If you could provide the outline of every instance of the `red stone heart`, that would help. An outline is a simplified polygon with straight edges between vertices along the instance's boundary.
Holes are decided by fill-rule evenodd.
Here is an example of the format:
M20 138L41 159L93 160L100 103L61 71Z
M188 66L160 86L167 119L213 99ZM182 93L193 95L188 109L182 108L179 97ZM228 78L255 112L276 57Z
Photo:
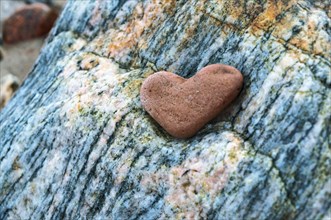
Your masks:
M143 83L140 93L141 101L144 108L165 130L173 136L179 138L187 138L192 136L207 123L215 117L236 98L242 88L243 82L242 74L235 68L227 65L217 64L213 64L202 69L194 76L188 79L183 78L170 72L161 71L149 76Z

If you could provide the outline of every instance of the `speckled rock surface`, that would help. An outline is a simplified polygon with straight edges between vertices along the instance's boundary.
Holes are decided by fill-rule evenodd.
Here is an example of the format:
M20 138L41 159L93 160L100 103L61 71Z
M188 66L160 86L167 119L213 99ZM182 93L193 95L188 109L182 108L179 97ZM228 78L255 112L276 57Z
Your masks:
M80 219L185 219L328 219L330 215L331 176L330 123L331 94L330 57L330 10L324 1L215 1L156 1L90 1L69 1L30 74L9 104L0 113L0 219ZM167 135L143 110L139 98L139 91L142 81L153 72L165 70L189 76L210 63L223 63L237 67L244 77L243 93L223 114L189 140L177 140Z

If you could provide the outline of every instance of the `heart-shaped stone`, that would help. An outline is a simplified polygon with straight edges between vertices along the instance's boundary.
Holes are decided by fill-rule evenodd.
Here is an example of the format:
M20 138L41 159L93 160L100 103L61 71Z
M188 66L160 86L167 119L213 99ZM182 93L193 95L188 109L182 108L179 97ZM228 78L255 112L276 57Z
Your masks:
M170 72L163 71L155 73L147 78L143 83L140 93L141 102L145 110L171 135L178 138L187 138L192 136L207 123L215 117L236 98L242 88L243 82L242 74L235 68L227 65L217 64L213 64L202 69L195 75L188 80Z

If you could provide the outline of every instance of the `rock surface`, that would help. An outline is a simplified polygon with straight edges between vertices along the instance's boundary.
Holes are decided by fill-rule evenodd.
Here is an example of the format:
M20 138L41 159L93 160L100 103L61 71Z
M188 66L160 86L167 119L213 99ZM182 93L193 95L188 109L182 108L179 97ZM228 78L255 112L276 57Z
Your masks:
M240 72L233 67L220 64L214 64L206 66L188 80L173 73L163 71L154 73L147 78L143 83L140 90L140 98L143 108L171 135L178 138L188 138L194 135L207 123L214 118L234 100L240 92L243 84L243 78Z
M330 215L331 176L330 119L331 98L330 53L330 15L325 1L294 0L290 1L224 1L220 0L158 1L95 1L89 0L82 4L78 1L69 1L29 76L0 115L0 219L72 219L76 218L101 219L167 219L180 218L237 219L328 219ZM224 115L216 119L191 139L177 140L164 133L143 110L139 98L139 91L142 81L154 72L164 70L179 73L186 78L210 63L222 63L237 67L244 76L244 88L237 100L229 106Z

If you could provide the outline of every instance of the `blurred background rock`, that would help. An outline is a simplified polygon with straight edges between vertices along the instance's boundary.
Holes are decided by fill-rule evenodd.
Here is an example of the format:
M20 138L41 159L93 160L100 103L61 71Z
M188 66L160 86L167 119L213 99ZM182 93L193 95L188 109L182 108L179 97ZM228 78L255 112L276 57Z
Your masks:
M67 0L18 0L0 0L0 109L2 109L14 93L30 71L34 64L42 47L47 34L43 36L8 44L4 39L4 22L18 11L36 4L37 3L41 3L60 13ZM15 32L12 29L11 32Z

